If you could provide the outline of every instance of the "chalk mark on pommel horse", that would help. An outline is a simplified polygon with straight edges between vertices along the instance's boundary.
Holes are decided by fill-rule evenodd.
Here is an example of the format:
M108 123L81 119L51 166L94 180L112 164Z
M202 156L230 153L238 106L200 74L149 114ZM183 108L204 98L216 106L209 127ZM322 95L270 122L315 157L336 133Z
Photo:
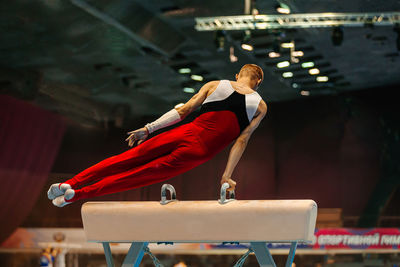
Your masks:
M147 247L149 243L250 243L251 249L254 253L259 264L263 267L276 266L266 243L287 243L291 244L285 267L290 267L293 262L296 248L298 243L312 243L317 215L317 204L312 200L235 200L233 192L230 199L226 199L226 190L230 184L223 184L221 188L221 197L218 201L177 201L174 187L166 184L162 187L161 202L90 202L84 203L81 210L84 229L88 242L102 242L108 267L114 266L109 243L132 243L122 266L139 266L145 252L152 256ZM171 200L167 200L167 189L171 194Z

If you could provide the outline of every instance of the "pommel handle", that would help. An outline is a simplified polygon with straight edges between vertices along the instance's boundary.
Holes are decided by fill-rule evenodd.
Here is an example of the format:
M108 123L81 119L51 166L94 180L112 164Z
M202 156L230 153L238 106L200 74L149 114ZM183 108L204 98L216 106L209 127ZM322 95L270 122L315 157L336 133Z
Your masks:
M172 185L168 184L164 184L161 189L161 199L160 204L164 205L169 203L173 201L177 201L176 197L176 193L175 189ZM167 200L167 189L170 192L171 198L170 200Z
M235 195L234 191L231 191L230 194L230 198L228 199L226 199L226 193L230 186L229 183L223 183L221 187L220 195L220 199L217 201L221 204L225 204L227 203L235 200Z

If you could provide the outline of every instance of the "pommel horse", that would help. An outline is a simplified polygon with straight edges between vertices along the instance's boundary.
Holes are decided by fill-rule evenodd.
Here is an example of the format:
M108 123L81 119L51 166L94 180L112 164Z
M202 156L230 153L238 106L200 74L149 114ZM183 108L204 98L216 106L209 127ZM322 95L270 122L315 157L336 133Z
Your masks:
M293 262L296 248L298 243L310 243L313 239L317 214L317 204L312 200L235 200L233 191L230 198L226 199L226 190L230 187L227 183L222 185L219 201L177 201L174 187L164 183L161 192L161 202L87 202L82 205L81 211L85 234L88 242L102 242L108 267L114 266L109 243L132 243L122 266L139 266L149 243L249 243L260 266L265 267L276 266L267 246L267 243L287 243L291 244L285 267L291 267ZM171 199L167 201L167 189L171 195Z

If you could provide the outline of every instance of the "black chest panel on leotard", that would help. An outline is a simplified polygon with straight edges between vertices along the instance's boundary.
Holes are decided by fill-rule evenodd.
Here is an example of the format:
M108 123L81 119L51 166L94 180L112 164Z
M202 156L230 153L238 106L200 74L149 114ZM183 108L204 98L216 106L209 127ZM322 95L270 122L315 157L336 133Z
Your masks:
M200 113L201 114L208 112L219 111L232 111L236 115L241 133L249 124L249 120L247 116L246 107L246 102L245 95L240 94L235 91L230 95L226 98L222 100L209 102L205 103L201 106Z

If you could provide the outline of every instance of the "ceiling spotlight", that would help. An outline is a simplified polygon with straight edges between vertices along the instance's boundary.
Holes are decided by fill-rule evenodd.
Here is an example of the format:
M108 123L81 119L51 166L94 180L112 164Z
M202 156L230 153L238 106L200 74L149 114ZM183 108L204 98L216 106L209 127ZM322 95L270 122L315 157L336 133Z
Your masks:
M299 93L303 96L309 96L310 94L310 92L308 91L303 90Z
M215 37L214 41L218 52L220 52L224 51L225 43L225 32L222 30L217 30L215 33Z
M309 68L314 67L314 62L305 62L301 64L302 68Z
M195 89L194 88L186 87L182 89L184 90L183 91L186 93L195 93Z
M294 57L300 57L304 56L304 52L302 51L295 51L291 52L291 55Z
M278 3L280 4L276 5L276 7L275 7L277 11L278 12L282 14L290 14L290 9L288 5L282 3Z
M317 76L316 79L317 82L327 82L329 80L328 76Z
M290 78L293 77L293 73L291 72L284 72L283 74L282 72L282 77L286 78Z
M269 54L268 54L270 58L276 58L281 56L280 53L273 52L269 52Z
M236 62L238 61L238 57L236 55L235 57L234 48L232 45L230 48L230 53L229 58L231 63Z
M316 75L320 73L320 72L318 68L313 68L309 70L309 74L312 75Z
M200 75L191 75L191 79L197 81L203 81L204 78Z
M343 31L341 27L334 27L332 31L331 39L334 46L340 46L342 44L344 36Z
M191 72L191 69L189 68L181 68L177 71L181 74L187 74Z
M250 51L254 50L253 49L253 46L249 44L242 44L241 46L243 50Z
M291 57L291 62L294 63L298 63L299 61L299 59L295 57Z
M298 88L300 86L296 83L292 83L292 87L294 88Z
M282 68L290 66L290 65L289 61L284 61L277 63L277 67L279 68Z
M290 43L282 43L281 46L283 48L294 48L294 43L292 42L288 42Z
M250 30L246 30L244 33L244 34L241 44L242 49L248 51L252 51L253 49L253 47L250 42L251 42L251 32Z
M176 105L175 104L175 108L178 108L183 106L184 104L185 103L180 103Z

